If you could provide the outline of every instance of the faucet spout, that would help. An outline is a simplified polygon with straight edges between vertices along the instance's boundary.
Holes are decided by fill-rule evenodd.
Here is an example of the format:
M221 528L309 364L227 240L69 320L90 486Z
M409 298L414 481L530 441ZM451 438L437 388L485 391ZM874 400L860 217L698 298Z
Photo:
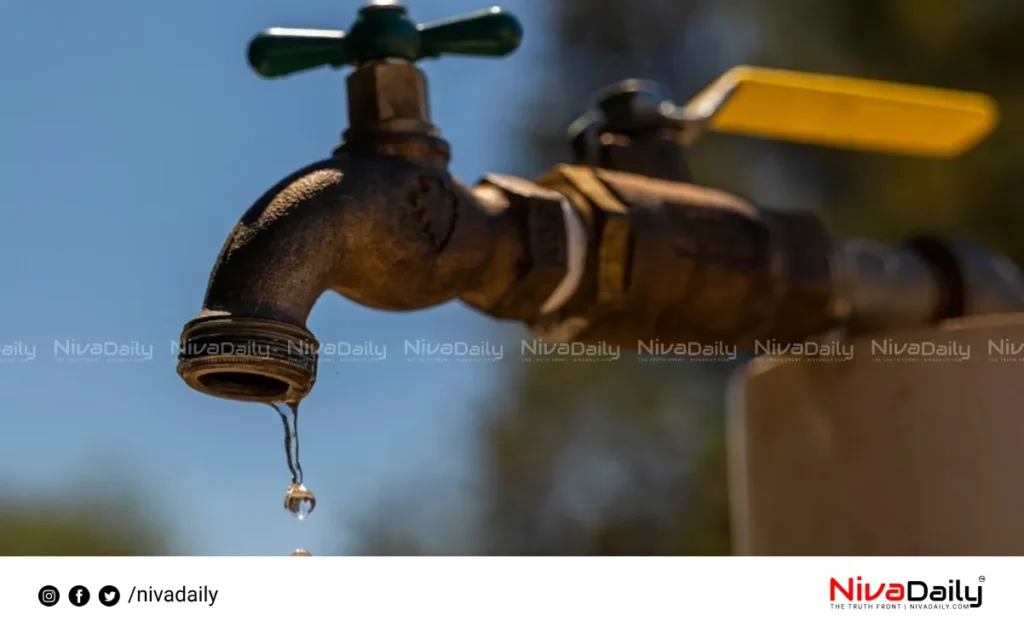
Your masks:
M398 2L365 5L348 33L274 28L255 37L249 47L249 62L263 77L280 76L319 66L354 67L347 79L349 127L333 157L292 174L266 193L247 211L225 242L211 275L201 313L186 324L181 336L178 372L189 386L205 394L235 400L266 402L297 402L310 392L316 378L318 342L304 324L321 294L331 289L365 306L395 311L425 309L459 297L474 305L493 305L514 282L523 268L520 222L487 196L479 198L447 173L450 148L430 120L426 76L414 65L417 60L450 54L504 56L516 49L523 31L515 18L495 8L431 25L415 25Z
M318 342L304 324L315 303L329 289L367 307L396 311L423 309L444 303L475 286L486 267L493 239L480 234L490 232L493 224L469 191L449 175L443 164L369 152L340 149L333 158L313 164L289 176L262 196L244 215L225 242L211 274L201 314L187 323L181 336L178 372L190 387L209 395L236 400L266 402L295 402L307 395L315 382Z

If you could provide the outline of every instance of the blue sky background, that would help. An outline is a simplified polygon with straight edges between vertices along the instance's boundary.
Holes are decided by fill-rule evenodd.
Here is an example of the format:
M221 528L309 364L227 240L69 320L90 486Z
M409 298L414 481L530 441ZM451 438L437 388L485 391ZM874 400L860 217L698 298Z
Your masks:
M4 405L0 451L0 493L31 498L83 485L83 473L101 479L128 472L125 484L148 494L156 516L175 528L179 553L280 556L302 546L317 554L346 546L345 530L372 504L407 481L464 477L469 456L466 430L478 400L495 387L493 367L476 363L416 364L400 358L404 337L447 341L494 335L496 326L456 304L411 315L376 312L327 294L316 307L308 325L321 341L371 341L389 346L389 359L378 363L324 362L317 386L302 405L302 455L307 484L318 495L318 511L301 525L280 507L288 483L279 418L266 406L217 400L189 390L176 374L172 346L185 322L198 312L212 263L230 229L249 205L281 177L330 153L345 126L344 73L323 70L278 81L259 80L245 64L245 47L253 33L270 26L347 28L361 2L339 0L177 0L173 2L5 0L0 4L0 59L6 60L0 97L0 187L4 221L0 251L0 350L0 396ZM520 87L541 60L542 39L536 25L541 3L503 2L525 22L523 49L506 60L451 59L423 64L431 82L433 117L454 148L453 173L471 183L484 171L509 170L508 133L517 120ZM54 340L86 343L114 342L152 348L151 360L66 363L54 358ZM424 22L487 6L474 0L409 1L414 19ZM34 361L18 357L18 344L37 349Z

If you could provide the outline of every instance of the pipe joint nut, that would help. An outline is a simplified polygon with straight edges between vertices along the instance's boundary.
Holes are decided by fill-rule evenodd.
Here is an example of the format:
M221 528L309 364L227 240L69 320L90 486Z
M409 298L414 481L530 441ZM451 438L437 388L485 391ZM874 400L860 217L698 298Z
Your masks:
M567 202L561 194L523 179L502 175L486 175L480 182L500 189L509 204L506 212L517 218L522 243L526 245L526 256L522 265L524 270L518 281L506 292L488 312L494 317L532 323L550 308L550 301L562 285L570 270L571 260L565 207Z

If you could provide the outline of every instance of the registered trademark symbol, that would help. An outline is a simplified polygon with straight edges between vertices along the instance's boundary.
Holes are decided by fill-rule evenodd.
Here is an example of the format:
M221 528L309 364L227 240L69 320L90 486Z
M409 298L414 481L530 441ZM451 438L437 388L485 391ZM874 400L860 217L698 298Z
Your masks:
M982 575L983 576L979 576L979 579L978 579L980 583L984 583L986 581L986 577Z

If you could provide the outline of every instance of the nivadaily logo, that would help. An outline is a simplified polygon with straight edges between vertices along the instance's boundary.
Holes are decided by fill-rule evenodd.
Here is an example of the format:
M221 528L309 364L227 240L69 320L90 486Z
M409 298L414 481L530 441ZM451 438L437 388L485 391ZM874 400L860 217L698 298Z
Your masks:
M859 577L840 580L833 577L830 582L830 599L833 609L845 609L848 602L853 609L922 609L926 610L979 608L983 603L982 599L984 576L978 577L978 584L970 584L957 580L949 580L947 585L935 584L917 580L898 582L869 583Z

